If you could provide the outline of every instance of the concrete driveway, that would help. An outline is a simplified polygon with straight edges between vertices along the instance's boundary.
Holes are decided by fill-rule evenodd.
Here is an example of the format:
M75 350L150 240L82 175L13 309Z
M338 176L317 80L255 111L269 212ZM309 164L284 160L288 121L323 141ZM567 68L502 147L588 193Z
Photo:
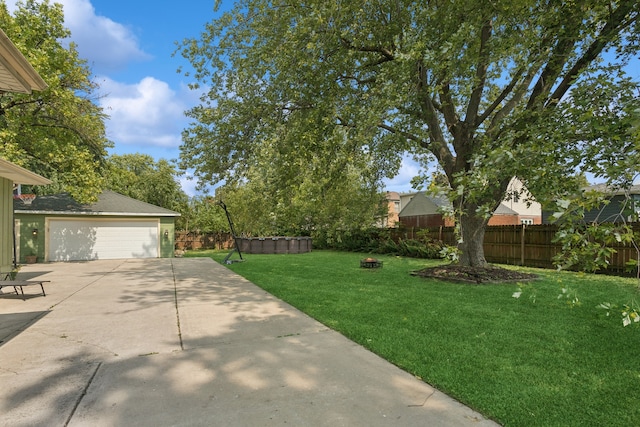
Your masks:
M118 260L26 265L20 271L18 279L38 278L52 281L45 285L47 297L33 295L23 300L11 294L0 294L0 424L8 426L293 426L494 426L494 423L331 330L208 258L184 258L180 259ZM32 286L24 291L37 293Z

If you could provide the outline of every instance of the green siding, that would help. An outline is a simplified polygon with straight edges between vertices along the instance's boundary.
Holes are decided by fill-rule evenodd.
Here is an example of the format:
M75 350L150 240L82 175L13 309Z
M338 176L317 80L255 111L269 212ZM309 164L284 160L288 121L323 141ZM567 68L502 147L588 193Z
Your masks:
M29 255L36 255L38 262L44 261L45 255L45 215L22 215L16 214L16 218L20 220L19 231L19 263L25 263L25 257ZM38 230L36 234L34 234L34 230Z
M0 266L0 272L8 272L12 270L13 252L13 182L5 178L0 178Z
M162 217L160 220L160 258L173 258L175 251L175 217ZM165 231L167 236L165 238Z

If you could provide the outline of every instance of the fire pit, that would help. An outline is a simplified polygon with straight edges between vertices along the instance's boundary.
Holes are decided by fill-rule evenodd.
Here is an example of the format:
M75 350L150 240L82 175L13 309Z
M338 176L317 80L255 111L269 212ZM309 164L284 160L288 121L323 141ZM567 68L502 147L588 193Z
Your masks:
M366 258L361 260L360 261L360 267L363 268L381 268L383 264L383 262L378 260L374 258Z

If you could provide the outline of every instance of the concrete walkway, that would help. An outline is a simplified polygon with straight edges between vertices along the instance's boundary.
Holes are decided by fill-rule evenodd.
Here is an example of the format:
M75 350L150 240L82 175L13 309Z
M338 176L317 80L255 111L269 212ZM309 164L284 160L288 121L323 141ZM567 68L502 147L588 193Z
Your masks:
M0 413L3 426L314 426L496 426L492 422L338 334L207 258L121 260L25 265L17 278L24 279L37 278L52 281L44 287L48 296L33 296L23 300L7 293L0 295ZM36 294L33 286L24 290Z

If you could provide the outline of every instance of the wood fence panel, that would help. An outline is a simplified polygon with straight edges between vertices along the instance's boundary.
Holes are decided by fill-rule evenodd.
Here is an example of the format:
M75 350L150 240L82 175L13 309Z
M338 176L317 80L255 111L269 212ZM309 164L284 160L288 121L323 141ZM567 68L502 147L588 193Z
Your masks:
M533 267L546 268L556 268L552 260L555 255L560 252L561 246L553 242L558 227L551 225L536 225L534 226L520 226L524 228L524 240L523 244L524 250L524 261L520 265Z
M196 232L176 231L176 241L175 245L176 249L181 250L206 249L230 249L233 245L233 238L230 232L210 232L206 233Z
M541 268L556 268L553 259L561 250L561 245L553 242L558 228L554 225L542 225L488 226L485 232L484 247L486 260L491 263L518 265ZM416 238L417 233L421 231L431 238L443 241L446 245L456 245L454 227L441 227L417 228L413 227L400 229L391 235L396 239L401 238L405 239ZM624 273L628 271L627 263L638 258L638 250L631 244L619 244L611 246L617 252L611 257L609 266L605 271L612 273ZM636 232L640 231L640 224L634 224L633 227Z
M488 262L510 264L520 264L522 256L522 251L521 242L522 238L519 226L493 226L486 229L484 243L485 257Z

